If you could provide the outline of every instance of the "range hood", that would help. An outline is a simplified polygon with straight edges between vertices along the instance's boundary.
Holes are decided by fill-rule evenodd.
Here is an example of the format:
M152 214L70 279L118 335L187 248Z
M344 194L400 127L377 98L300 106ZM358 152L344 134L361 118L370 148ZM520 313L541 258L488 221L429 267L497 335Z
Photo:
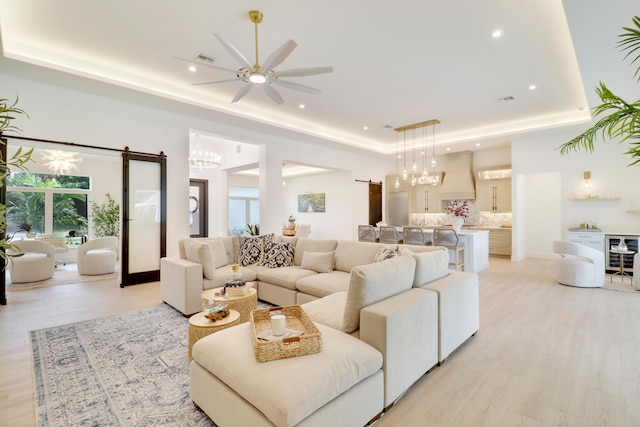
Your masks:
M445 156L446 161L445 168L446 169L440 191L440 196L441 200L451 200L458 199L475 200L475 184L473 172L473 152L469 151L462 152L447 154Z

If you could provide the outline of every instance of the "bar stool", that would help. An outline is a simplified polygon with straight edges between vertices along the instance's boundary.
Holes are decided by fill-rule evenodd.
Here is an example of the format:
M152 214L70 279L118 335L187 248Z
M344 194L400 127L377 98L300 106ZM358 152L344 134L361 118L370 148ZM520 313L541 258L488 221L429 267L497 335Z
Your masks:
M427 242L423 231L420 227L410 226L404 226L403 229L403 240L404 244L409 245L426 245L431 242Z
M358 240L361 241L372 242L376 242L377 240L375 230L373 226L369 225L359 225L358 228Z
M464 243L460 241L458 234L453 228L443 227L434 228L434 233L433 242L434 246L443 246L454 253L454 263L448 265L452 265L457 272L459 267L460 268L464 269Z
M380 242L387 244L395 244L402 243L402 240L396 228L392 226L380 226Z

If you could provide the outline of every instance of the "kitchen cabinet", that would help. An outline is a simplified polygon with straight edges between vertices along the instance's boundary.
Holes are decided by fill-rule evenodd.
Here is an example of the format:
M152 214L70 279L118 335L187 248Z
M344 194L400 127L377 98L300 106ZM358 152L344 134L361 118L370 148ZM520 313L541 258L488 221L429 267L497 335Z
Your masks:
M412 193L412 212L417 213L422 213L426 212L431 213L438 213L442 212L442 207L440 197L440 186L420 185L413 188Z
M476 186L476 207L479 212L511 212L511 179L497 179L495 180L489 180L477 181Z
M585 245L598 250L605 253L605 237L604 233L594 232L566 232L566 240L577 243Z
M489 231L488 244L489 245L488 249L489 255L506 256L511 256L512 252L512 229L507 227L499 227L501 228L489 227L485 228L481 227L471 227L475 230L484 230Z

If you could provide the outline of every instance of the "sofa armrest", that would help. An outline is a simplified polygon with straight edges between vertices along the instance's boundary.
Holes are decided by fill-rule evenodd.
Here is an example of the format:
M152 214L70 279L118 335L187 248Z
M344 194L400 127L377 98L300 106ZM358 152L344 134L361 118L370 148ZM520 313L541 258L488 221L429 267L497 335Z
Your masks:
M372 346L383 354L383 367L385 383L385 408L397 400L411 385L438 363L438 301L436 293L414 288L363 308L360 313L360 339Z
M161 259L160 266L161 296L162 300L181 312L185 315L190 315L200 311L202 306L201 301L201 295L203 291L203 274L202 265L177 257L166 257Z

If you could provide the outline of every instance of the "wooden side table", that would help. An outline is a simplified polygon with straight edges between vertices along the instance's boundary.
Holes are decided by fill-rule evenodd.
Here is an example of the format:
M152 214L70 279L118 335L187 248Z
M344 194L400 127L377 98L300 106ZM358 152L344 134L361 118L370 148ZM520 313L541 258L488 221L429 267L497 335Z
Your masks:
M189 337L188 356L190 362L192 359L192 350L193 346L199 339L216 332L236 325L240 323L240 314L238 311L229 309L230 313L226 318L213 322L205 317L205 312L201 312L194 315L189 318Z
M240 323L248 322L249 320L251 311L257 308L257 290L253 286L246 295L238 296L229 296L228 301L228 308L230 309L237 310L240 314ZM221 292L223 288L221 287L207 290L202 293L201 297L203 301L219 298L216 294Z

